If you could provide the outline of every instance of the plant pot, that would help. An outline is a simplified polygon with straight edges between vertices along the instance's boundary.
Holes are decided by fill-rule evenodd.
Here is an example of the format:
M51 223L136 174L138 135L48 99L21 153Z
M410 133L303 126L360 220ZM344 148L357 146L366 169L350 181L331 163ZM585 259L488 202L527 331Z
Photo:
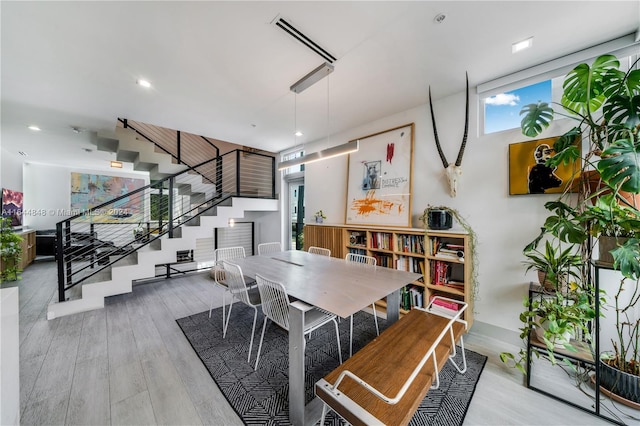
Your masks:
M600 386L614 394L619 396L624 399L637 404L640 403L640 376L630 374L613 367L601 360L599 364L600 366Z
M589 193L592 194L607 186L601 181L600 172L596 170L586 170L581 174L580 182L586 183L589 189ZM635 194L624 191L619 191L619 195L623 197L628 203L637 208L640 208L640 194ZM610 189L604 191L601 195L612 193ZM590 199L595 206L597 200L597 197Z
M607 264L612 265L614 261L612 254L610 252L619 246L623 245L629 238L624 237L600 236L598 239L598 243L599 261Z
M566 283L566 279L559 278L558 287L556 289L556 285L551 281L546 278L547 274L546 272L539 270L537 272L539 284L546 290L551 291L559 291L563 292L567 289Z
M540 342L544 342L544 334L548 327L548 321L541 321L542 318L536 316L536 322L540 324L540 326L535 327L535 332L536 336ZM570 342L570 340L575 336L570 331L566 331L562 336L558 336L551 341L555 345L563 345Z
M323 218L321 217L316 216L315 218L315 222L318 223L323 223Z

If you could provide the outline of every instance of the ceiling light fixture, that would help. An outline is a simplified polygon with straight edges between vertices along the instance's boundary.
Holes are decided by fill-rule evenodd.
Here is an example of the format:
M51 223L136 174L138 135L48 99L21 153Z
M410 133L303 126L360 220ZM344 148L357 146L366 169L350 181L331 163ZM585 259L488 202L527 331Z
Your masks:
M434 22L438 23L439 24L443 22L446 19L446 15L443 13L438 13L434 18Z
M29 156L28 155L26 152L22 151L18 151L19 155L27 157L25 156Z
M512 44L512 53L516 53L529 48L532 46L533 37L530 37L526 39Z
M151 83L148 81L143 79L139 79L135 82L139 85L145 88L149 88L151 87Z
M290 87L290 90L297 94L300 93L306 89L319 81L333 72L334 66L326 62L325 62L300 79Z
M41 131L41 130L38 126L34 125L30 125L29 127L28 125L28 129L32 130L33 131Z
M298 165L311 163L358 151L359 147L359 140L354 140L340 145L328 148L279 163L278 169L283 170ZM291 90L295 93L296 99L294 111L294 125L297 124L297 114L296 110L297 106L297 94L311 85L311 83L299 91L295 90L300 88L301 82L308 82L308 77L317 73L325 75L333 71L333 66L329 64L325 63L291 86ZM329 79L327 79L327 142L329 142L330 135L329 104L330 97L329 86ZM330 71L322 71L326 66L331 67ZM314 83L320 80L318 78Z
M113 168L121 168L123 167L123 163L119 161L110 161L110 166Z

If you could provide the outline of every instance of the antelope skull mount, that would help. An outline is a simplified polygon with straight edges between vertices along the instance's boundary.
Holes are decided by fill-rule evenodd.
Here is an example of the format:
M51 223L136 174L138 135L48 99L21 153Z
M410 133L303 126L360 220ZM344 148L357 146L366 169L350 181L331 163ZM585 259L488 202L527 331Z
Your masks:
M466 79L466 105L465 124L463 137L455 164L450 164L447 160L445 155L441 147L438 135L435 118L433 110L430 86L429 89L429 103L433 128L436 146L439 155L442 161L445 171L445 175L449 184L451 197L456 197L457 193L457 186L462 174L461 164L467 140L469 117L469 96L468 73Z

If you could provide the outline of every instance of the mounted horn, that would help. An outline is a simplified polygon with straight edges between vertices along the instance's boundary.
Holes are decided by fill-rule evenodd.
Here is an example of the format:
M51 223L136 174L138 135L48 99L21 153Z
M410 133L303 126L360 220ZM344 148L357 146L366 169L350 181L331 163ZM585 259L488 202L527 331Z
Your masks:
M468 73L466 73L466 102L465 125L463 137L462 141L455 164L449 164L441 147L437 131L437 127L433 110L432 100L430 86L429 89L429 103L433 128L436 147L444 167L447 180L450 186L450 193L453 198L457 195L457 184L462 174L461 165L468 136L469 114L469 92Z
M442 150L439 140L435 118L433 110L432 101L431 90L429 85L429 103L431 115L433 129L435 140L437 150L442 162L445 169L449 166L449 164L443 151Z

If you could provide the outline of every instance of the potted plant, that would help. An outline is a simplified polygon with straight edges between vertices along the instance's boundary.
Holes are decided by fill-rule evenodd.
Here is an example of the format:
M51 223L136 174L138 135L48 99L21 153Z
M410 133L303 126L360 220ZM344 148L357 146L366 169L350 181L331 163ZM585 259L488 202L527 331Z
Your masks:
M617 230L633 231L632 236L625 241L618 240L614 249L610 250L613 258L612 267L624 277L620 282L618 293L629 286L635 296L640 276L640 241L637 234L640 217L637 195L640 191L640 70L633 70L638 61L629 67L630 71L621 70L619 59L611 55L599 56L592 64L581 63L568 73L563 82L563 92L559 110L555 111L549 104L542 102L525 106L520 113L524 116L521 123L523 134L532 137L539 135L557 115L574 120L576 125L556 140L553 149L555 153L546 163L550 167L582 160L581 174L566 187L579 193L564 192L558 199L544 204L551 213L545 221L543 232L562 242L579 245L581 257L585 260L575 287L587 293L591 309L596 300L601 300L590 280L592 276L589 263L592 258L592 249L602 235ZM627 369L638 379L638 351L622 348L639 348L638 323L627 317L638 298L633 296L627 305L619 305L615 296L614 310L616 317L617 342L613 341L614 353L607 358L616 360L607 364ZM526 327L530 324L526 312L520 317ZM592 175L597 175L597 185L589 184ZM501 357L505 363L514 357L506 354ZM582 141L588 145L588 149L580 150Z
M323 223L323 220L327 218L326 217L321 209L314 214L316 224L317 223Z
M11 218L2 218L0 222L0 256L2 260L2 268L0 276L0 282L9 280L10 281L19 280L21 269L19 268L22 252L22 237L13 231L11 224Z
M538 244L545 234L545 228L542 228L540 236L526 247L523 251L524 256L529 259L523 262L527 267L525 273L534 268L538 273L539 282L545 289L555 291L566 291L566 287L570 279L578 280L580 276L580 269L583 263L581 255L576 253L576 249L574 244L570 244L563 248L562 243L556 239L552 240L558 245L554 245L551 240L546 240L544 251L538 250Z
M577 352L572 339L576 336L581 336L581 338L590 338L589 322L595 318L595 312L588 292L574 289L570 298L563 296L561 292L552 292L546 293L541 297L530 301L525 297L523 304L525 309L520 315L520 319L523 325L520 329L520 336L525 342L529 340L531 331L535 331L537 338L547 347L546 356L554 366L557 362L555 355L556 348L572 352ZM528 361L526 348L521 348L517 355L505 351L499 355L502 362L516 368L526 375L526 366ZM575 371L576 367L569 359L565 358L565 364ZM537 348L532 346L531 351L538 359L541 355Z

